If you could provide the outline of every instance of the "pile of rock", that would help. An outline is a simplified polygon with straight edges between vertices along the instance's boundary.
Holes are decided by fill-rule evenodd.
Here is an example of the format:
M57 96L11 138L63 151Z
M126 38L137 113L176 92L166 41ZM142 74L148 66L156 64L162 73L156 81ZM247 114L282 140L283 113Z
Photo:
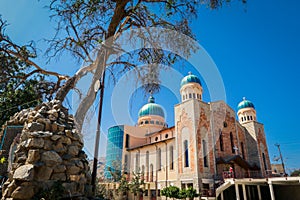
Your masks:
M3 190L3 195L2 199L30 199L40 191L50 188L55 182L60 181L65 189L66 193L65 196L72 197L80 197L91 194L91 177L86 154L82 151L83 145L82 137L75 127L75 123L73 117L68 114L68 110L62 106L60 101L55 100L48 103L44 103L32 110L25 112L21 112L15 115L9 122L9 124L25 124L20 137L19 143L16 146L13 156L12 170L9 173L9 179L5 184Z

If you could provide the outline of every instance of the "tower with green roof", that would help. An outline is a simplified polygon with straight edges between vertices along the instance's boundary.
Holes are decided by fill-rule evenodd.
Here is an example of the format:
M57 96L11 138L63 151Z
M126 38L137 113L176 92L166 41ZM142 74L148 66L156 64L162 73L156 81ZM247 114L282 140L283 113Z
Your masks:
M180 91L181 97L182 103L191 99L195 99L202 100L202 93L203 91L200 79L195 75L190 72L189 73L189 74L182 79L181 83L181 87Z
M247 122L257 121L256 114L256 112L254 104L250 101L248 100L244 97L242 101L238 104L238 114L239 122L242 124L249 123Z

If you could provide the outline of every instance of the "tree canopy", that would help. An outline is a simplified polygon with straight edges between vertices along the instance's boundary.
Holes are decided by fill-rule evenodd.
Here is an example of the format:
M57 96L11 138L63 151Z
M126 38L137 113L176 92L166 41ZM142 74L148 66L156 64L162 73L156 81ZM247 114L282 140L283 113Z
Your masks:
M203 4L215 10L231 0L197 0L193 1L187 0L104 0L51 0L47 8L52 12L51 17L57 24L55 37L48 39L49 47L46 52L49 61L66 53L70 54L78 61L84 61L85 66L80 69L71 77L54 72L45 70L34 62L35 50L33 44L19 46L9 39L1 29L0 37L1 47L0 51L7 61L2 63L6 68L22 74L13 77L23 83L27 80L36 80L40 82L45 80L45 76L34 76L38 74L56 76L56 82L47 84L44 88L50 96L56 93L56 99L64 100L69 91L75 88L77 81L90 72L94 75L87 93L82 99L75 115L79 130L81 130L85 115L95 99L94 85L99 79L103 88L105 72L115 77L124 72L134 69L137 75L137 79L142 82L145 91L151 90L155 92L159 89L159 73L162 65L171 66L180 59L178 55L164 50L163 45L167 45L187 55L196 50L193 43L182 37L176 40L176 36L162 38L150 28L162 28L186 35L191 38L195 38L190 25L197 16L198 8ZM120 37L127 42L136 43L141 41L145 45L131 52L124 51ZM7 73L1 73L1 77L10 78ZM9 64L12 58L15 60L13 65ZM132 33L123 37L126 31ZM138 67L142 64L146 64L146 67ZM14 87L19 83L13 83ZM246 0L241 0L244 4ZM14 65L19 67L11 67Z

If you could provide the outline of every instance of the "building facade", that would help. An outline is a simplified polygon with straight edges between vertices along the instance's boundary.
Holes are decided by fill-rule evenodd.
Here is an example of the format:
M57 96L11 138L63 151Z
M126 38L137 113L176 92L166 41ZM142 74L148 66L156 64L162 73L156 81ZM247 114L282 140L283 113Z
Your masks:
M257 121L255 106L248 100L244 99L238 106L238 120L236 120L236 112L223 101L211 102L209 103L202 100L203 89L199 78L192 73L182 79L180 92L181 96L181 102L174 106L175 117L174 121L175 125L171 127L167 127L164 117L165 115L161 106L155 102L154 97L150 96L148 103L140 109L138 121L136 126L123 126L123 135L122 158L121 160L124 174L131 180L133 171L141 172L146 183L147 197L154 197L159 195L159 190L170 185L175 185L182 188L191 186L204 194L213 195L215 188L222 183L223 178L266 177L271 172L271 168L264 130L264 126Z

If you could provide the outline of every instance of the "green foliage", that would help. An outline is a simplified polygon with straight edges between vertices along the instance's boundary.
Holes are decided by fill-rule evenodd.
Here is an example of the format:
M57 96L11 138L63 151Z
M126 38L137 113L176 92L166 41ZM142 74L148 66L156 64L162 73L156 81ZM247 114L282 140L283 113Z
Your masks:
M56 181L51 187L47 189L41 190L33 197L33 200L38 200L42 199L49 200L57 200L62 199L65 192L65 190L61 182L60 181Z
M136 172L132 172L133 176L133 177L129 185L130 192L134 194L134 196L136 196L141 192L143 192L141 188L141 187L144 183L144 180L141 178L143 174L139 172L135 173Z
M32 43L27 45L19 46L12 42L9 37L5 34L6 22L0 18L0 126L11 117L14 113L18 112L23 109L36 106L40 102L45 98L50 99L53 92L54 84L45 80L45 76L38 74L39 70L33 70L32 66L25 60L37 58L36 57L35 49Z
M161 190L161 196L164 196L175 199L176 198L180 198L180 189L178 187L174 186L170 186L168 187L167 187Z
M0 160L0 163L3 164L6 162L6 158L4 157L3 156Z
M125 194L128 190L129 192L130 186L125 176L122 176L122 177L119 183L118 192L121 194Z
M187 189L179 189L178 187L174 186L169 186L161 190L161 196L164 196L175 199L187 199L185 198L194 199L195 197L199 197L199 195L196 190L192 187L190 187Z
M107 189L106 191L105 185L101 184L99 184L98 180L96 183L96 197L103 199L105 198L107 194Z
M197 193L196 189L192 188L194 187L189 187L186 191L186 197L190 199L194 199L195 197L199 197L200 194Z
M293 171L290 175L290 176L297 177L295 176L300 176L300 169L297 169Z

